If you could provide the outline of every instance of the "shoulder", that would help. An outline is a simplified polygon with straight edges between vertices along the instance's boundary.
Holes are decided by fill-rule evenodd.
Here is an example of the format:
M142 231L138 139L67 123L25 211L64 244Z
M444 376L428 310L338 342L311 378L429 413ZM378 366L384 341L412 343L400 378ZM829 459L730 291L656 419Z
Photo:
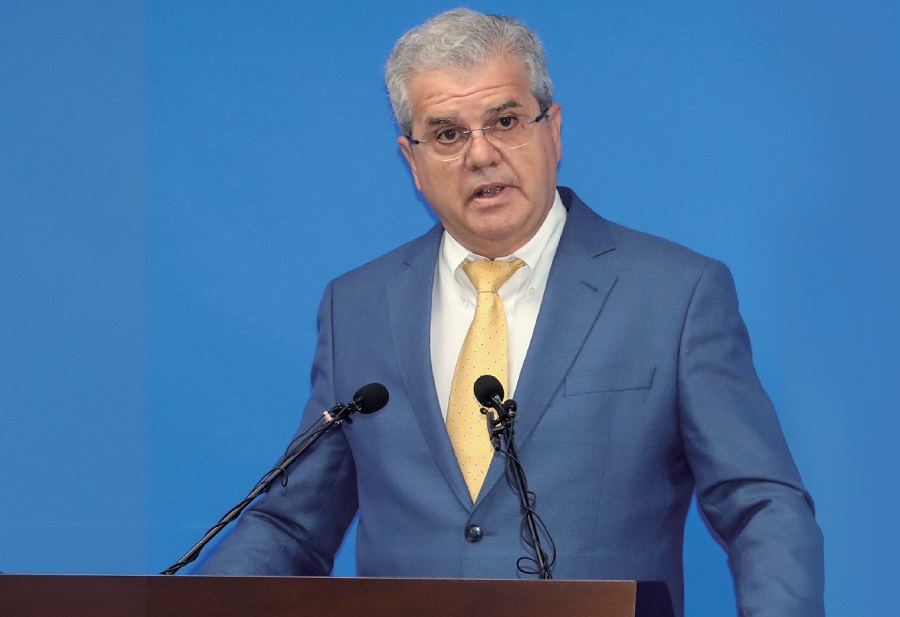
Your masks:
M619 273L649 274L654 273L660 276L697 278L710 267L727 269L721 262L670 240L607 220L588 206L569 189L560 186L560 193L569 211L566 227L561 241L588 252L593 258L603 255L616 262ZM605 265L609 260L603 259Z
M363 290L374 285L381 286L395 278L402 272L410 268L419 267L428 267L433 268L440 245L443 229L440 225L436 225L424 234L408 242L373 260L343 274L332 281L331 285L337 288L346 288Z

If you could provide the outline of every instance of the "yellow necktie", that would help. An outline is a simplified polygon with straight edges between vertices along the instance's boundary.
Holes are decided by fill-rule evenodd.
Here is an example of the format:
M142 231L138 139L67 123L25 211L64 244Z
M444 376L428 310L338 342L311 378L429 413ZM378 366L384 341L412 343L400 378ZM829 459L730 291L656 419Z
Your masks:
M461 266L478 291L475 315L466 336L455 368L448 409L447 426L453 447L473 501L477 498L493 455L485 418L474 395L473 384L478 377L488 374L496 377L508 393L508 355L507 324L504 306L497 292L524 263L517 258L507 262L480 260L468 261Z

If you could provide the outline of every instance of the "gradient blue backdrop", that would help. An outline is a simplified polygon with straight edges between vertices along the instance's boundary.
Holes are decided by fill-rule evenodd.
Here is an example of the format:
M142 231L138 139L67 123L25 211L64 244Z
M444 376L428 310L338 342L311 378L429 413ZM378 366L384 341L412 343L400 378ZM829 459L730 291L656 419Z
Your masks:
M392 44L404 31L453 3L165 2L34 2L0 1L0 569L8 572L151 573L168 566L250 487L286 445L307 395L316 306L326 281L426 230L435 220L415 190L397 146L380 70ZM772 395L826 535L827 605L831 615L887 615L896 609L887 599L898 572L894 530L899 519L897 438L900 271L895 240L900 219L900 13L895 2L699 2L473 2L473 8L520 15L543 38L564 119L560 180L611 220L665 236L725 261L733 268L760 375ZM735 613L725 557L694 514L687 529L687 613L695 617ZM353 573L351 544L341 552L337 573Z

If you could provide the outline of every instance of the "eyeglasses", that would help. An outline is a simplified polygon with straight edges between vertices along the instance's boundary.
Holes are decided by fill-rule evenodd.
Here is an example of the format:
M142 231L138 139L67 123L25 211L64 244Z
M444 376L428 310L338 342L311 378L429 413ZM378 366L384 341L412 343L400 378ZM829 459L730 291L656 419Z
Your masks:
M500 149L515 149L527 145L534 132L534 124L549 116L545 111L534 118L520 114L504 113L493 120L483 127L470 129L464 126L436 126L427 133L423 139L416 140L409 135L406 136L411 146L421 145L424 152L432 158L442 162L448 162L461 158L467 145L471 140L473 133L480 131L491 144Z

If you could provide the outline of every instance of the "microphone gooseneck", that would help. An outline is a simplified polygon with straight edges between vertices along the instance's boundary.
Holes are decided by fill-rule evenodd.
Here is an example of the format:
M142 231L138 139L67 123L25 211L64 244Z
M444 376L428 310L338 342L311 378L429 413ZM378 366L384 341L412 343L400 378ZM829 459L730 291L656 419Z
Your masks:
M479 403L483 406L482 413L486 416L488 433L495 450L505 455L507 476L518 494L523 518L523 540L533 551L535 557L523 557L518 560L517 567L521 573L536 574L542 579L552 579L551 569L555 561L555 544L546 527L534 509L535 496L528 489L526 476L521 464L514 438L514 422L518 404L513 400L503 401L504 389L499 380L493 375L482 375L475 382L473 388L474 394ZM545 535L550 544L551 552L550 556L545 553L541 544L540 531ZM528 562L535 565L537 569L526 569L522 564ZM505 444L505 448L501 448L501 436ZM495 419L493 411L498 415Z
M186 553L175 563L159 574L166 575L173 575L186 565L194 561L209 541L231 522L235 520L250 503L267 490L276 479L280 477L285 485L287 481L287 468L325 433L344 422L352 423L350 416L357 411L363 414L371 414L385 407L389 399L389 393L385 386L379 383L369 383L358 390L349 404L340 404L322 413L325 421L319 427L315 424L299 435L289 445L279 464L264 474L247 496L230 510ZM293 445L298 439L302 439L298 445Z

